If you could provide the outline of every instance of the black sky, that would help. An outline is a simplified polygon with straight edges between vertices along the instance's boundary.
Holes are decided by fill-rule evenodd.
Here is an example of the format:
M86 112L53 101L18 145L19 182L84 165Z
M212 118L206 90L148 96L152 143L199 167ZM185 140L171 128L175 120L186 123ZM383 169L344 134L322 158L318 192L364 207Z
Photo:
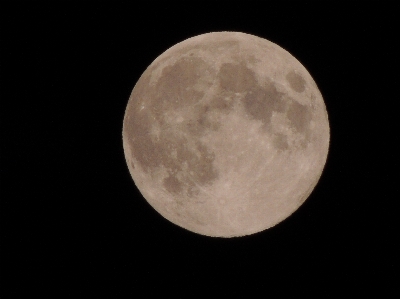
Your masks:
M348 290L354 294L378 290L394 296L399 273L397 204L399 200L399 128L397 115L399 79L398 14L400 5L378 2L297 1L274 4L253 1L227 2L184 2L180 5L127 1L9 1L1 6L1 128L1 298L26 298L21 294L41 294L45 298L75 297L96 298L147 298L160 291L178 298L190 298L199 292L232 292L240 297L251 298L249 291L272 296L273 289L286 298L305 293L323 298ZM166 49L187 38L212 31L240 31L266 38L287 50L309 70L324 97L331 125L331 144L326 167L318 185L304 205L284 222L269 230L247 237L231 239L207 238L184 230L165 220L148 205L134 185L124 161L121 131L125 106L133 86L147 66Z

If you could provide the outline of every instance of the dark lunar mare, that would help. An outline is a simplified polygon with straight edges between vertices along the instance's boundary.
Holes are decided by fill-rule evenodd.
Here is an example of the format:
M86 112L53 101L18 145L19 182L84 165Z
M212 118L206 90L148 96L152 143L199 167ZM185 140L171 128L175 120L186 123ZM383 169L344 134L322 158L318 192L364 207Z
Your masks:
M182 133L186 130L188 134L202 135L207 130L212 129L217 125L209 122L205 116L209 108L198 104L204 93L193 89L194 84L203 77L205 72L209 72L207 65L201 59L194 57L180 59L174 64L163 69L161 76L154 87L150 85L151 69L146 71L142 76L135 87L128 105L127 115L133 115L126 120L126 132L133 155L142 168L144 172L151 175L162 167L169 173L163 182L165 190L174 194L186 195L190 197L199 193L198 186L202 187L211 184L219 175L213 163L215 156L206 146L199 141L195 142L194 146L189 146L188 135ZM174 111L188 106L192 111L193 119L186 119L182 125L177 126L168 122L165 116L169 111ZM157 126L160 131L158 138L151 133L152 126Z
M212 130L218 130L221 124L209 117L211 112L216 110L220 113L229 113L235 104L235 95L240 94L240 100L248 118L263 122L263 127L266 131L270 130L271 117L274 111L286 114L293 129L307 138L310 134L309 125L312 117L309 108L295 101L282 92L278 90L271 80L260 86L254 71L247 67L244 61L223 64L217 72L202 59L193 55L179 58L175 63L164 68L155 86L150 86L152 67L145 71L133 90L127 109L125 131L133 155L145 173L152 175L162 167L168 172L163 182L165 190L172 194L185 195L191 197L200 193L199 187L210 185L220 176L214 164L215 155L203 144L199 140L190 146L188 136L197 138ZM299 93L305 90L305 80L294 72L289 72L286 77L292 89ZM210 87L213 80L205 81L210 75L215 76L218 80L218 91L214 98L205 103L201 103L204 93ZM176 111L183 108L190 112L181 124L175 124L167 121L166 116L169 111ZM278 133L274 135L273 143L278 150L288 150L287 136ZM195 90L194 85L203 79L204 83L204 91ZM158 127L160 133L156 137L151 131L154 126Z

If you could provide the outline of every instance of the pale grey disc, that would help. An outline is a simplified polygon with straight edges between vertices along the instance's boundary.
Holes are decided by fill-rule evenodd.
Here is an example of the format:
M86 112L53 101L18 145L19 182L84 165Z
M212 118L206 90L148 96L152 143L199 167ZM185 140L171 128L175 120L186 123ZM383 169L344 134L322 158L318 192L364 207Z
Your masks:
M137 187L151 206L168 220L190 231L209 236L229 237L248 235L270 228L291 215L307 198L319 180L327 158L330 135L328 117L323 99L313 79L303 65L289 53L277 45L265 39L239 32L214 32L193 37L175 45L156 58L138 80L129 99L123 123L123 145L128 168Z

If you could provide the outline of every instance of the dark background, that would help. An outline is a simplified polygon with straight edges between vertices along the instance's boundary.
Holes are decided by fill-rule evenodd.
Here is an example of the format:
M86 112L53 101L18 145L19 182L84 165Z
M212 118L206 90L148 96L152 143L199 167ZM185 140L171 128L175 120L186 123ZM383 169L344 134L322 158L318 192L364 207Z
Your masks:
M186 1L179 4L126 1L11 1L1 4L1 167L1 298L27 298L21 294L43 297L94 298L148 298L161 291L164 297L191 298L205 291L211 299L216 291L251 299L250 291L270 298L276 290L281 297L309 294L322 299L334 294L351 295L379 291L382 298L394 298L398 294L399 264L397 243L399 239L397 203L399 199L398 113L399 91L398 4L360 1L299 1L295 2L263 1L220 2ZM134 85L147 66L166 49L187 38L212 31L241 31L265 38L288 50L309 70L324 97L331 125L331 144L326 166L319 183L305 204L287 220L266 231L246 237L229 239L211 238L192 233L172 224L156 213L139 193L130 176L124 158L121 133L124 110Z

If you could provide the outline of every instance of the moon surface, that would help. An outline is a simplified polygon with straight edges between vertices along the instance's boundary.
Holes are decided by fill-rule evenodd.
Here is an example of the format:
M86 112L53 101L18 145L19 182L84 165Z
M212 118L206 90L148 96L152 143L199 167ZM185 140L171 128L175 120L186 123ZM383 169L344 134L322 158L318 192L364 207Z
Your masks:
M216 237L232 237L248 235L268 229L287 218L306 200L319 180L325 164L329 147L330 132L327 111L321 94L311 76L302 64L284 49L266 39L239 32L213 32L190 38L171 47L154 60L141 76L133 89L126 108L123 124L123 144L126 161L131 175L137 187L148 202L158 213L176 225L199 234Z

